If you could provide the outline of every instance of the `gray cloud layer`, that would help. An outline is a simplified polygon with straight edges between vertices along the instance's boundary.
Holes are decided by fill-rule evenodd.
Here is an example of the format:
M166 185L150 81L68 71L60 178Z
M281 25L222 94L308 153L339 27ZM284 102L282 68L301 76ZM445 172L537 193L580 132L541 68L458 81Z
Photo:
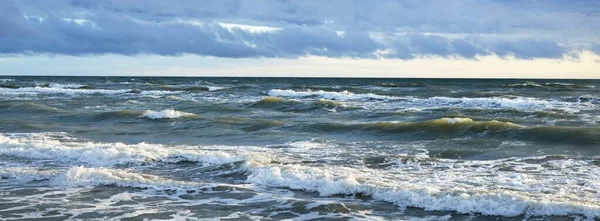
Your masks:
M308 55L335 57L368 58L382 57L408 59L425 56L473 58L480 55L514 56L521 59L544 58L561 58L583 50L589 50L599 53L600 5L597 1L569 1L551 0L538 3L531 1L446 1L439 0L407 1L382 0L378 1L357 1L335 0L328 1L238 0L203 1L133 1L101 0L95 1L73 0L52 1L34 0L0 1L0 54L52 54L81 55L114 53L127 55L146 54L177 55L186 53L210 56L238 58L267 57L293 58ZM275 31L254 32L238 28L224 28L219 22L269 26L279 28Z

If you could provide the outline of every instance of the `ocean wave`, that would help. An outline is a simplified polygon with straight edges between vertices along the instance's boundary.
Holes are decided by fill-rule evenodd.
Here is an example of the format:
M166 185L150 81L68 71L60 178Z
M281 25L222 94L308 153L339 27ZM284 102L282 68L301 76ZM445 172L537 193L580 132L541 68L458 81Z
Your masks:
M14 167L0 168L0 177L22 180L45 180L59 186L111 186L141 188L148 188L158 190L190 190L209 189L217 185L211 184L175 180L155 175L146 174L130 170L99 167L87 167L79 165L71 167L67 169L47 169L31 167Z
M318 105L320 105L324 107L331 108L342 107L346 107L346 105L341 102L332 100L324 99L320 99L315 103Z
M199 116L195 114L179 111L172 109L168 109L160 111L155 111L147 110L143 111L129 110L123 110L113 111L101 113L97 115L97 119L101 120L115 118L126 118L143 117L151 119L167 119L188 118L195 118Z
M20 88L20 86L16 84L10 84L3 82L4 83L0 83L0 88L12 89L16 89Z
M126 110L117 110L119 111L114 111L102 113L97 116L101 119L118 118L120 118L141 117L145 112L144 111Z
M49 180L54 178L64 173L60 169L56 169L46 168L44 169L28 167L10 166L12 167L0 167L0 179L7 179L9 178L23 180L21 179L30 180Z
M555 100L544 100L535 98L521 97L511 98L497 97L475 98L469 98L465 97L461 98L445 97L432 97L430 98L407 98L407 101L405 105L412 105L417 107L430 108L452 107L457 108L470 108L493 109L506 109L529 110L536 111L540 109L559 109L570 112L578 112L582 109L588 109L593 108L593 105L581 103L574 103Z
M447 132L475 132L496 131L517 128L523 128L522 126L509 122L505 122L493 120L489 121L475 121L469 118L441 118L432 120L420 122L408 122L388 121L368 123L357 123L353 124L339 123L332 123L318 124L317 126L324 130L360 130L390 132L394 133L407 132L418 132L425 130L434 132L435 131L442 133Z
M260 98L262 99L254 104L255 105L267 105L281 103L286 102L287 101L283 98L277 97L266 96L262 98Z
M16 112L24 112L45 113L54 113L63 112L63 110L44 104L33 102L11 101L0 101L0 109L4 109L5 111Z
M219 153L212 152L191 147L172 147L156 144L149 144L143 143L131 145L120 143L102 143L66 141L63 139L57 139L51 136L41 135L24 137L14 136L0 135L0 155L3 155L28 159L51 160L67 163L77 162L82 164L94 166L137 165L141 165L155 162L156 163L198 162L207 165L232 163L233 162L242 161L246 159L223 152Z
M426 87L427 85L426 83L418 82L408 82L406 83L382 83L378 86L385 87L390 87L394 88L399 87Z
M193 84L195 85L163 85L159 86L159 89L169 91L186 91L190 92L197 91L215 91L225 89L225 87L216 86L212 85L199 85Z
M225 87L215 86L208 86L207 89L208 87L208 91L215 91L225 89Z
M210 89L209 87L199 86L185 86L167 85L162 85L158 88L162 90L173 91L210 91Z
M147 110L142 113L141 117L144 117L152 119L166 119L185 118L196 117L197 115L196 114L179 111L178 111L171 109L166 109L168 110L156 111Z
M175 93L170 91L150 90L128 89L90 89L91 87L83 85L83 88L72 88L60 86L58 87L28 87L8 88L4 88L0 87L0 94L7 95L27 95L32 96L44 94L54 94L77 95L85 95L100 94L104 95L125 94L159 95Z
M154 175L144 174L120 169L102 168L87 168L83 166L70 167L64 174L62 174L56 177L53 181L69 185L92 185L96 186L101 185L111 185L123 187L145 188L149 188L161 190L178 189L199 189L200 185L196 183L173 180Z
M40 87L20 87L22 88L10 89L0 88L0 93L3 94L26 95L49 94L66 94L70 95L81 94L114 94L127 93L132 90L126 89L113 90L105 89L80 89L62 88Z
M600 104L600 96L594 95L587 94L579 96L576 98L571 100L579 104L592 104L596 105ZM568 97L567 99L569 99Z
M542 109L559 109L564 111L573 113L585 109L591 109L595 107L593 103L579 102L571 102L556 100L549 100L527 97L449 97L437 96L425 98L406 96L395 96L379 95L370 93L364 94L356 94L346 91L339 92L323 91L300 91L277 89L273 89L266 92L269 96L276 97L307 99L314 98L341 101L349 101L369 109L375 108L376 109L404 109L409 108L430 109L449 108L447 107L458 108L503 109L511 109L535 111ZM357 102L364 100L390 101L385 103Z
M349 100L360 100L371 99L380 100L393 99L393 97L381 95L377 95L372 93L362 94L355 94L346 90L341 92L325 91L321 90L315 91L309 90L303 91L299 91L279 89L272 89L266 92L269 96L280 97L296 97L300 98L305 97L317 97L332 100L342 100L340 101Z
M513 139L528 140L544 143L559 143L589 145L600 144L600 128L596 127L575 127L553 126L524 126L513 123L494 120L486 121L476 121L469 118L441 118L432 120L419 122L410 122L388 121L361 123L348 123L332 122L307 125L304 129L313 131L340 132L370 132L374 135L388 135L393 137L403 134L407 136L413 136L417 139L425 139L443 136L455 137L476 135L481 136L500 137Z
M525 81L527 82L519 83L509 84L506 86L511 87L543 87L543 85L530 81Z
M263 96L261 100L251 105L253 107L271 108L283 111L297 111L295 112L309 111L321 109L329 110L334 110L339 107L345 108L346 107L342 102L333 100L324 99L320 99L316 101L309 101L309 102L294 100L292 99L288 100L281 97L267 96Z
M548 83L543 84L545 85L560 86L573 86L576 85L572 83L568 83L554 82L550 82Z
M50 83L46 86L50 88L63 89L91 89L93 88L89 85L75 84L62 84L54 83Z
M142 188L195 190L202 187L202 183L184 181L138 172L133 166L128 169L102 168L97 166L114 166L126 162L135 163L162 160L173 162L188 160L209 165L219 165L242 162L236 166L247 175L244 182L260 187L278 187L315 192L323 196L344 195L354 196L361 195L393 203L401 207L416 207L428 210L507 216L561 216L580 215L591 219L600 218L600 205L596 203L600 186L600 175L597 170L596 159L543 156L523 158L509 158L494 160L459 160L433 158L424 153L412 155L388 155L382 163L388 165L383 168L357 165L322 164L306 162L301 160L338 156L333 146L311 142L295 142L287 144L286 148L268 147L243 147L235 146L177 147L154 144L86 143L71 141L60 141L47 136L17 138L3 135L0 139L0 155L49 160L70 165L74 162L90 166L70 166L60 172L40 173L18 169L0 167L0 173L15 178L41 177L62 185L109 185ZM467 119L446 119L444 124L457 124L470 123ZM367 160L369 154L345 156Z
M441 118L423 122L379 122L372 124L366 124L366 129L385 130L399 131L425 129L437 129L454 131L456 130L463 131L467 130L477 132L491 131L515 128L521 128L522 126L509 122L505 122L493 120L489 121L475 121L469 118Z
M531 81L527 81L522 83L517 83L505 85L505 86L509 87L518 88L536 88L555 89L557 90L570 89L594 88L594 86L592 85L577 84L573 83L557 82L553 82L539 83Z
M450 172L452 180L447 180L442 177L429 176L411 181L412 176L404 177L387 173L388 177L376 171L340 167L330 168L319 168L296 165L283 165L258 168L247 178L249 182L272 187L279 187L318 192L321 196L341 195L362 195L369 196L375 199L391 202L402 207L415 207L433 211L455 211L461 213L477 213L485 215L516 216L522 215L531 216L552 216L583 215L589 218L600 217L600 205L580 199L573 200L560 194L553 195L547 195L543 197L533 196L524 191L520 191L501 188L497 189L487 189L483 183L483 187L477 187L461 184L460 180L475 174L461 175ZM504 184L509 186L514 185L523 185L520 175L516 175L505 177L499 176L498 181L505 179ZM448 182L456 187L447 187L437 182ZM473 176L472 182L482 181ZM488 182L487 186L496 186ZM438 172L431 175L442 175Z

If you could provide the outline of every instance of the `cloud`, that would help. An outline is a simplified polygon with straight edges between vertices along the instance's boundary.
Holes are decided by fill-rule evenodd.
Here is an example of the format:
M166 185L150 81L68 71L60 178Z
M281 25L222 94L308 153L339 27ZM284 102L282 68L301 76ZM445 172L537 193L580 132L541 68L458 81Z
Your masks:
M152 54L175 56L186 54L233 58L294 58L311 55L328 57L373 58L381 57L407 59L430 56L468 58L493 54L503 57L515 57L521 59L548 58L561 58L582 50L591 50L598 54L600 17L600 4L592 1L566 1L554 0L537 3L533 1L469 1L445 2L432 0L414 1L381 0L376 2L335 0L323 1L288 1L280 0L160 1L156 0L140 1L100 0L96 1L70 0L46 1L23 0L19 1L6 0L0 2L0 54L51 54L74 55L120 54L125 55ZM220 22L247 25L260 25L277 28L270 31L255 32L239 27L223 27ZM382 55L381 50L390 52Z
M590 50L595 53L599 55L600 55L600 44L593 44L595 45L591 45Z
M0 44L0 50L4 53L45 53L75 55L98 54L110 53L127 55L144 54L174 55L187 54L194 54L221 57L241 58L252 57L298 57L308 55L318 55L330 57L364 57L375 51L379 45L364 32L348 32L343 35L338 35L336 31L324 28L310 28L298 26L290 26L274 32L264 32L254 33L237 28L229 29L217 24L202 24L196 25L184 23L143 23L122 17L110 16L95 17L94 23L88 22L79 22L52 17L46 17L42 22L35 19L29 19L26 26L18 26L30 32L14 35L3 35Z
M497 43L493 47L493 52L500 56L514 56L517 58L531 59L532 58L561 58L568 52L566 48L560 45L556 42L548 40L532 39L524 39L519 41L501 41Z

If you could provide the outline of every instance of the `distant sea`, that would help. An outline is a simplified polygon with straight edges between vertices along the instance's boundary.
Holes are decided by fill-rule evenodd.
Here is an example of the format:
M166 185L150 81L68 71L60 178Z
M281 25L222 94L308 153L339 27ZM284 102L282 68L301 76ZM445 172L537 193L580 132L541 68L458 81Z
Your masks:
M385 79L275 78L69 77L22 77L0 76L0 220L136 220L151 219L200 220L204 219L259 220L544 220L600 220L600 80L577 80Z

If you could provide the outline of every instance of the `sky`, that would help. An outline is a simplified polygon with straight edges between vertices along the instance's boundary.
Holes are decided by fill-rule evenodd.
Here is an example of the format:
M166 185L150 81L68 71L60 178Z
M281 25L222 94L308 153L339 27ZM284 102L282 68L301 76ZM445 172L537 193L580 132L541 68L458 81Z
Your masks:
M489 78L600 78L600 0L374 0L166 0L0 0L0 75L165 76L270 76L303 77L448 77Z

